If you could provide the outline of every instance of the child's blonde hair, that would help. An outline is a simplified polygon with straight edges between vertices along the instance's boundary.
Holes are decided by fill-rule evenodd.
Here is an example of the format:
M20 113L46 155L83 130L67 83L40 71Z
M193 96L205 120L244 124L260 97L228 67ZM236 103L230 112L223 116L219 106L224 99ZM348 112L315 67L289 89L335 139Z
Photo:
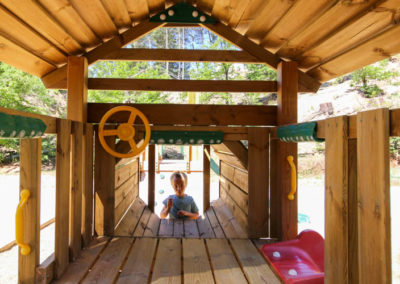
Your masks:
M179 171L175 171L171 174L170 181L173 186L173 184L175 179L182 179L184 181L185 187L187 186L187 182L188 182L186 173Z

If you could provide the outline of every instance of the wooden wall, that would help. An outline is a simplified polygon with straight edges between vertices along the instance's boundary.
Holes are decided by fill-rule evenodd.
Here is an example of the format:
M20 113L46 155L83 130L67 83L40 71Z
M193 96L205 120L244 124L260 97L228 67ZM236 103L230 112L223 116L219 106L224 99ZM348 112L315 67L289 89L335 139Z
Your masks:
M131 158L129 159L123 159L118 162L115 167L115 204L114 202L115 210L115 225L117 225L120 220L133 201L135 200L139 193L139 158Z
M248 174L246 170L237 167L221 160L220 165L220 198L224 201L225 205L229 208L235 218L246 232L248 228L248 212L249 208L248 203L249 200L248 195Z

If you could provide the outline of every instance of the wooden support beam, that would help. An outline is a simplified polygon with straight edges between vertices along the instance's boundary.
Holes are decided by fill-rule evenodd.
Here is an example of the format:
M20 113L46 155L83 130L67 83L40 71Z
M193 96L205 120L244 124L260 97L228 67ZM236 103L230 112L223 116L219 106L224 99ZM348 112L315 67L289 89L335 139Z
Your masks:
M110 78L90 78L88 81L88 88L92 90L115 90L138 91L158 91L181 92L224 92L239 93L250 92L260 93L277 92L277 85L275 81L250 81L228 80L187 80L165 79L132 79ZM56 85L58 89L65 89L65 84Z
M155 145L148 145L148 206L151 211L154 212L155 200L155 166L156 156Z
M36 269L36 284L47 284L51 282L54 279L55 261L54 253L53 253L40 264Z
M249 238L254 238L267 237L269 233L269 192L269 133L268 129L256 128L248 128L248 135L249 146L248 153L248 197L249 201L248 224L248 234Z
M28 112L15 110L13 109L5 108L0 106L0 112L1 112L12 115L16 115L40 119L46 124L46 128L45 133L50 134L56 134L56 122L57 118L49 116L32 113Z
M359 283L358 276L358 213L357 190L357 139L348 139L348 206L348 251L351 252L348 259L349 267L348 266L349 274L349 283Z
M276 119L277 107L275 106L219 105L192 105L170 104L166 105L156 104L124 104L138 109L144 113L152 125L192 125L196 126L215 125L221 126L228 125L260 125L271 126L276 125ZM88 103L88 122L93 123L99 123L102 117L108 110L121 104ZM128 113L124 112L120 112L111 117L108 122L113 123L128 122Z
M41 138L35 139L21 139L20 150L20 191L27 189L30 191L30 196L23 209L23 242L29 245L31 250L29 254L24 256L18 249L18 283L35 283L36 275L36 268L39 264L40 248L40 202L41 180Z
M239 141L224 141L223 143L238 159L241 163L244 168L247 169L248 169L248 151L244 145Z
M116 36L108 41L88 52L82 55L87 58L89 65L95 63L98 59L115 50L123 47L128 44L134 40L138 39L143 36L155 29L163 25L163 23L156 23L145 21L141 23ZM48 73L41 78L46 88L59 88L56 86L66 85L67 75L67 66L62 67Z
M95 199L95 230L98 235L101 236L105 235L110 236L114 233L115 214L114 210L115 198L115 165L116 161L114 157L105 151L101 145L98 137L98 133L96 130L95 139L95 181L94 183L96 196ZM107 144L113 149L115 144L115 136L106 136L105 139Z
M280 239L287 240L294 239L297 235L297 194L294 200L289 200L287 196L291 188L291 169L287 161L287 156L293 155L295 165L297 165L297 144L293 143L286 143L278 141L274 141L271 145L271 177L276 177L271 180L271 236ZM297 122L297 83L298 75L296 62L281 62L278 67L278 106L277 121L278 125L282 125Z
M85 124L84 131L85 129L85 137L84 154L85 158L84 175L85 176L84 181L85 183L83 188L82 203L82 237L84 246L87 246L91 243L93 234L93 200L94 196L93 191L93 159L94 137L94 132L92 124Z
M56 261L55 274L56 278L59 278L65 271L69 262L69 239L68 241L69 233L69 202L70 198L69 194L70 190L70 162L71 154L70 156L71 144L71 121L69 120L57 119L57 140L56 185L56 211L55 216L56 220L55 225L55 263Z
M202 50L180 49L154 49L132 48L122 48L109 53L98 59L101 60L113 60L136 61L147 61L170 62L213 62L236 63L263 63L257 58L243 51L229 50Z
M325 153L326 151L325 164L326 177L325 186L325 250L324 254L325 258L324 264L325 266L325 279L326 283L349 283L349 258L350 254L349 249L349 202L350 190L356 190L356 188L349 188L349 177L350 168L349 159L348 130L348 117L343 116L332 118L326 120L326 142Z
M88 75L88 63L86 57L68 56L67 73L67 88L68 92L67 97L67 118L71 120L82 122L86 122L87 118L87 97Z
M357 194L358 198L357 202L358 206L358 252L359 272L358 277L359 283L391 283L392 278L391 263L391 231L390 208L389 144L389 109L379 109L377 110L362 112L357 115L357 155L358 187Z
M215 33L220 36L229 41L236 46L242 49L250 54L254 56L272 68L277 69L280 62L282 62L278 56L271 53L261 46L255 43L249 39L242 35L237 32L231 28L221 23L210 25L201 25L204 27ZM302 72L303 71L298 70L298 88L299 92L317 92L321 84L320 82L309 75Z
M71 166L72 166L71 173L72 175L70 197L70 206L69 229L70 251L70 260L71 262L76 260L80 253L82 244L81 241L82 211L82 196L84 180L83 155L83 124L78 122L73 122L72 125Z
M210 206L210 161L211 149L210 145L204 145L203 152L203 211L205 212Z

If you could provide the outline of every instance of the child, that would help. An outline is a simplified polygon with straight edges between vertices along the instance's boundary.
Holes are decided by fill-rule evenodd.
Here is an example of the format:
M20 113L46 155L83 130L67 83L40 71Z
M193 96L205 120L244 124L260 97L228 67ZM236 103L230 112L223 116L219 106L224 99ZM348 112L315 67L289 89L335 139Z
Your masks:
M164 207L160 214L160 218L165 219L169 215L169 219L197 219L199 215L197 207L192 197L184 193L187 185L187 174L177 171L170 176L171 184L175 191L175 195L171 195L163 201Z

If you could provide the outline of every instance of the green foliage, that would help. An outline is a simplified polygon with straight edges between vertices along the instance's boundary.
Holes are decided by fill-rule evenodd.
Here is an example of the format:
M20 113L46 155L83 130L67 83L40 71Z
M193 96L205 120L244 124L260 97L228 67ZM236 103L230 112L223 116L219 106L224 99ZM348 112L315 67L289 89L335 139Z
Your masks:
M400 161L400 137L391 137L390 140L390 155L392 159L396 159L396 160Z
M370 85L370 80L383 81L388 80L398 75L398 72L394 71L386 71L385 68L389 61L383 61L376 65L370 65L362 68L352 73L352 85L360 85L359 88L367 98L375 97L383 94L383 90L379 86L375 84Z

